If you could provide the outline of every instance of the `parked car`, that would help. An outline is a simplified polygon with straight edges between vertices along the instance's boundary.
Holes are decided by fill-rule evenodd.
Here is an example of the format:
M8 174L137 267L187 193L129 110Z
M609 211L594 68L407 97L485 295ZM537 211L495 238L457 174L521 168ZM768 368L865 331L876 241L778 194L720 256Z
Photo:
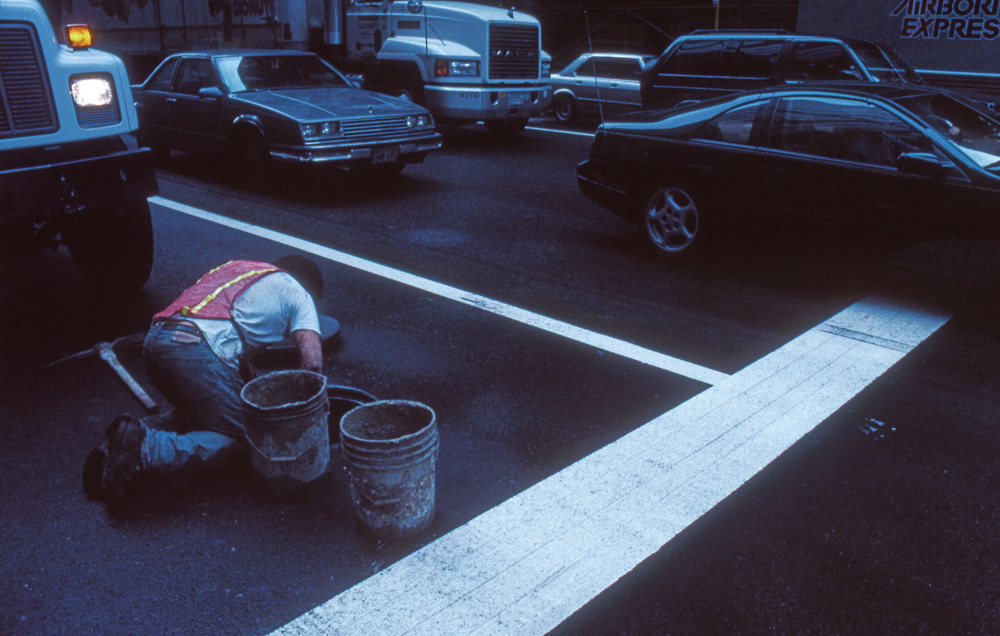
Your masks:
M641 103L646 108L669 108L741 91L758 90L773 86L805 82L851 80L874 82L892 81L906 83L924 83L918 73L888 45L857 39L846 39L795 34L785 31L698 31L678 38L655 60L646 65L640 83Z
M643 67L654 56L618 53L585 53L550 78L553 89L553 107L556 118L562 122L569 122L581 114L611 115L640 109L639 82Z
M993 112L962 96L927 86L904 86L876 83L842 82L742 93L671 110L629 114L598 128L588 158L577 166L578 186L586 196L641 227L646 240L659 253L678 258L702 247L714 229L741 219L755 219L779 231L778 213L793 213L852 223L921 232L937 237L1000 238L1000 118Z
M362 90L314 53L280 50L219 50L173 54L165 59L142 85L133 87L143 139L160 157L172 149L198 153L225 153L249 175L261 175L271 161L302 165L374 168L386 172L397 172L409 163L421 162L427 154L441 147L441 135L436 132L432 116L425 108L396 98Z

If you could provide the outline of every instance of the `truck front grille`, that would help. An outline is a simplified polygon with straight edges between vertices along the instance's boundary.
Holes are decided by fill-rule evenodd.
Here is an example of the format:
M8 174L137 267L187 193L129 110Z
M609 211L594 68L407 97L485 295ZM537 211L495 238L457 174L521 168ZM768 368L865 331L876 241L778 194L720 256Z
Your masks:
M537 26L526 25L489 24L489 79L537 79L539 72L539 30Z
M7 137L46 133L55 130L58 126L51 94L43 68L40 49L34 29L29 25L5 25L0 25L0 136Z

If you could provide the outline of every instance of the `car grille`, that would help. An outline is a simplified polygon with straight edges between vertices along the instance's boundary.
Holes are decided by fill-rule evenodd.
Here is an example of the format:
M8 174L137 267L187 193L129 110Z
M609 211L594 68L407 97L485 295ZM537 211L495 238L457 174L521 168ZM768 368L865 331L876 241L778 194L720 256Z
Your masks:
M489 63L488 78L493 79L537 79L539 71L539 31L537 26L523 25L489 24Z
M0 25L0 137L20 136L50 132L58 127L50 90L47 83L36 35L32 27L19 25Z
M392 116L394 117L372 118L342 121L342 127L343 139L350 141L364 141L375 140L409 134L414 130L407 126L407 118L403 116Z

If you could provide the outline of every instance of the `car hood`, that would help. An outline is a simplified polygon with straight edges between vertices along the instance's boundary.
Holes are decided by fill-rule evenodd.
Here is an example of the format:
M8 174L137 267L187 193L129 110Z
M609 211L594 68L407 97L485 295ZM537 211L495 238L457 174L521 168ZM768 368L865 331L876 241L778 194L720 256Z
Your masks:
M281 113L298 120L308 120L373 116L384 116L423 113L425 109L408 102L384 95L355 88L341 87L337 88L319 88L251 91L232 94L234 100L257 105Z

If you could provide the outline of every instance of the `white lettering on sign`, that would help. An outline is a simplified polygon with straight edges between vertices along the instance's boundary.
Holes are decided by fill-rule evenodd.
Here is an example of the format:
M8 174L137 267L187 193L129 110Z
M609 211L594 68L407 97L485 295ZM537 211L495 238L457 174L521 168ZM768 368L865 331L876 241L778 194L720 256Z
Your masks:
M233 0L232 5L232 14L234 17L247 16L262 16L272 18L275 16L275 7L274 0Z
M900 36L904 38L917 39L937 39L942 38L955 39L993 40L1000 37L1000 0L901 0L890 15L894 17L901 17Z

